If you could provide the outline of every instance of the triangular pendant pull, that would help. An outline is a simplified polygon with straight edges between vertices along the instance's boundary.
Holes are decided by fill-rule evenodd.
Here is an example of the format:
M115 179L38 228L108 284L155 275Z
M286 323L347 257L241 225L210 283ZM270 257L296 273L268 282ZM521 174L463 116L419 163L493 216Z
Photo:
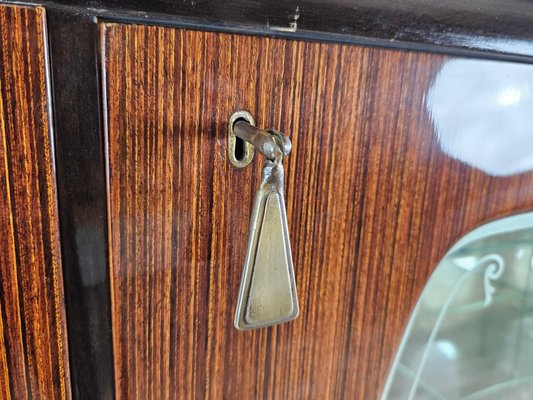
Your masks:
M254 149L265 156L261 185L256 196L250 223L248 245L235 316L235 328L243 330L265 327L292 320L298 316L299 310L284 198L284 172L282 161L291 151L291 141L280 132L273 130L265 131L257 128L252 124L243 120L250 119L249 112L236 112L230 119L228 143L235 145L237 136L253 145Z
M263 173L263 181L257 194L251 220L248 246L235 319L235 326L239 329L251 329L269 326L292 320L298 316L299 310L291 252L283 192L283 168L280 162L267 161Z

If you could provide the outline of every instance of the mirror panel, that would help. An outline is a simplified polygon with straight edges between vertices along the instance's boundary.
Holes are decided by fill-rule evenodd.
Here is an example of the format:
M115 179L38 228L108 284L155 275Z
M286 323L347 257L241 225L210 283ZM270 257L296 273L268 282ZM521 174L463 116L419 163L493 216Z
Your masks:
M499 399L503 398L526 399L533 391L533 365L530 361L533 348L533 213L526 213L490 223L471 232L456 243L439 264L425 288L411 317L389 376L382 399Z

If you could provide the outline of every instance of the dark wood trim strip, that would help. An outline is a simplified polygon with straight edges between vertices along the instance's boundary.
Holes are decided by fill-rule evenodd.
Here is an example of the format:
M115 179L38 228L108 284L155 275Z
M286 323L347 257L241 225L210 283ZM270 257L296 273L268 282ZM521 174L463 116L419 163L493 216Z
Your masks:
M315 40L444 53L464 56L473 52L473 56L533 62L533 3L521 0L470 0L443 0L437 3L431 0L408 0L400 2L381 0L355 0L348 2L340 0L327 0L319 2L314 0L290 1L263 0L252 2L244 0L228 0L218 7L210 0L199 0L180 2L173 0L53 0L33 1L45 5L47 9L65 10L117 21L159 24L204 30L265 35L287 38ZM295 22L297 27L294 32L288 31Z
M73 399L114 399L113 364L107 243L107 226L104 157L99 80L98 27L95 19L87 15L80 15L50 10L47 15L50 46L54 110L56 163L60 225L64 275L72 388Z

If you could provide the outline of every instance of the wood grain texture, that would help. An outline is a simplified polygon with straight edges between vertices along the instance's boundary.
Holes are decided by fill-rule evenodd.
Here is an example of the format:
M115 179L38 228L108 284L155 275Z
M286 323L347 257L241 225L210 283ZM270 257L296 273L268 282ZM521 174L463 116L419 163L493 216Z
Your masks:
M105 24L102 31L108 126L108 195L115 374L117 399L211 398L216 399L274 398L279 399L377 399L411 310L434 267L456 239L484 221L533 207L533 173L507 178L494 178L446 156L439 148L423 100L432 80L447 58L437 55L132 25ZM301 315L295 322L257 331L239 332L232 325L239 287L253 197L259 183L260 155L248 169L236 170L226 161L226 125L230 115L238 109L248 109L261 127L276 127L290 136L294 149L286 161L286 197Z
M0 66L0 188L1 196L0 217L0 399L65 399L70 398L67 346L57 214L56 194L47 98L44 17L44 9L0 6L1 61Z

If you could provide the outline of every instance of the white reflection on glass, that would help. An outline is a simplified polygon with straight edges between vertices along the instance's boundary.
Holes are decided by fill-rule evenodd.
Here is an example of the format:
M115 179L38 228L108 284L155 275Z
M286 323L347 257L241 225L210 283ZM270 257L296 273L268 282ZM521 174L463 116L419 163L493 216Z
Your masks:
M448 155L494 176L506 176L533 170L533 65L481 60L457 59L445 63L433 83L428 94L426 104L435 128L441 148Z
M453 360L457 359L458 355L458 350L455 344L452 342L448 340L442 340L436 342L437 347L440 352L449 360Z
M433 399L531 399L533 391L533 284L533 219L533 213L525 213L487 224L468 234L458 241L439 264L425 288L410 319L390 373L382 396L384 400L404 399L408 400Z

